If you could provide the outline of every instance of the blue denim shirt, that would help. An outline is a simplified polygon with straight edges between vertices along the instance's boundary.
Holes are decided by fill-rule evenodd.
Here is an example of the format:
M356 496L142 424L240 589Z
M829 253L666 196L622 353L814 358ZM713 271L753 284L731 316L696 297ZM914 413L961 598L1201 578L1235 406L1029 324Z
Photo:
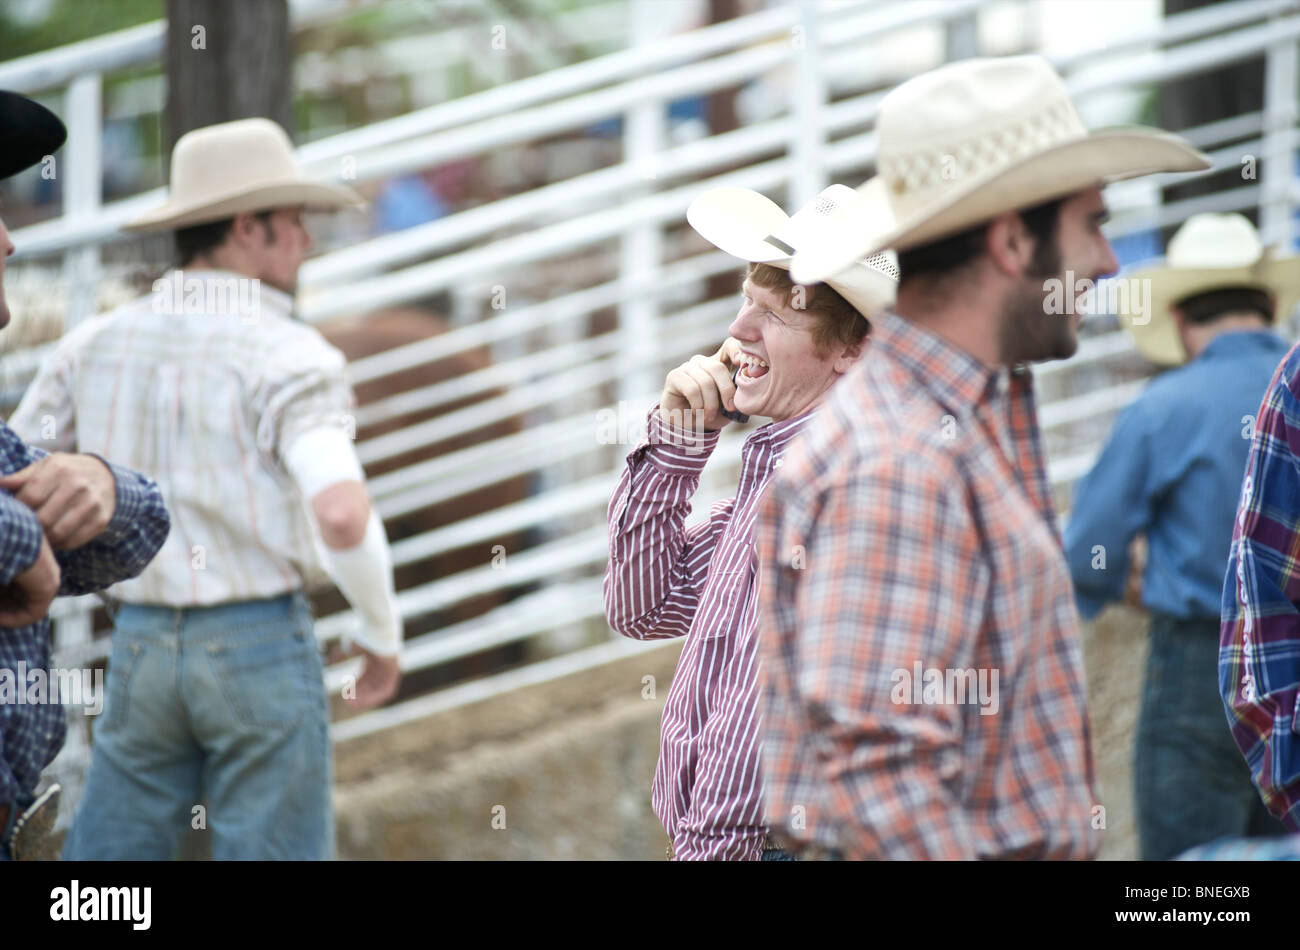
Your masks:
M1118 418L1109 441L1092 470L1078 483L1064 540L1079 609L1084 618L1094 617L1108 602L1121 599L1129 567L1128 546L1137 533L1147 533L1148 557L1141 598L1146 608L1186 619L1218 617L1235 515L1257 410L1273 373L1290 346L1269 330L1227 332L1215 338L1195 360L1159 375Z

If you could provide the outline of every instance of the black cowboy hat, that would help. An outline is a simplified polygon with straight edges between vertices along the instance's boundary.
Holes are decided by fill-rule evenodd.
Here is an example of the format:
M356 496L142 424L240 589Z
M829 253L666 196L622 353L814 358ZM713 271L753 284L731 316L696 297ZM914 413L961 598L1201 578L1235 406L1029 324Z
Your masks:
M37 163L60 147L66 139L66 129L62 121L42 105L24 96L8 91L0 91L0 179L5 179Z

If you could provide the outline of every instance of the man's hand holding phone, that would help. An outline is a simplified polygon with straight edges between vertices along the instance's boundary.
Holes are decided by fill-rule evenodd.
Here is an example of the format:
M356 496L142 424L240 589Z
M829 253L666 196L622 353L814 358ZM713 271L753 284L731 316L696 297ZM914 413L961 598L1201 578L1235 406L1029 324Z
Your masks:
M696 355L667 374L659 406L659 414L662 421L681 428L693 431L718 431L729 422L722 411L735 411L736 386L732 377L732 361L740 348L738 340L728 337L712 356Z

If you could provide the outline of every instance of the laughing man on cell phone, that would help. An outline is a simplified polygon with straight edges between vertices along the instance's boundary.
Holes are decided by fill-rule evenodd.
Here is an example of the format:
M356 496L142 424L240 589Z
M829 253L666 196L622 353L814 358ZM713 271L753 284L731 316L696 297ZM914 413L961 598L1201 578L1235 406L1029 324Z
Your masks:
M810 419L827 391L863 353L871 317L893 299L897 273L891 254L854 263L825 283L805 287L792 284L787 271L789 257L833 207L860 198L846 186L833 185L791 218L766 197L745 189L721 188L705 193L690 206L688 220L709 242L747 262L743 303L723 345L712 356L697 355L668 373L659 404L650 411L646 438L630 455L609 507L610 559L604 580L606 616L613 629L636 640L687 637L662 716L660 757L653 784L652 803L670 838L669 856L682 860L781 860L787 857L766 835L757 718L755 516L758 499L787 445ZM745 442L736 497L714 504L706 520L687 526L691 498L723 427L739 414L769 418Z

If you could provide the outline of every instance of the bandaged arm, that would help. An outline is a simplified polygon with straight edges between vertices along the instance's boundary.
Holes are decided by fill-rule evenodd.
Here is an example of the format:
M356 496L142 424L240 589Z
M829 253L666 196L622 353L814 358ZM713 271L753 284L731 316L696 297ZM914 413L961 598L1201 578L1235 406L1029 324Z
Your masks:
M399 652L402 639L402 622L396 606L391 555L381 519L372 504L365 534L361 543L346 549L333 548L323 542L323 533L313 507L310 503L318 551L326 571L361 619L360 632L353 638L363 647L376 654L392 656ZM331 425L307 430L295 439L283 457L287 470L309 503L326 489L343 482L355 481L364 485L364 475L351 440L343 430Z

